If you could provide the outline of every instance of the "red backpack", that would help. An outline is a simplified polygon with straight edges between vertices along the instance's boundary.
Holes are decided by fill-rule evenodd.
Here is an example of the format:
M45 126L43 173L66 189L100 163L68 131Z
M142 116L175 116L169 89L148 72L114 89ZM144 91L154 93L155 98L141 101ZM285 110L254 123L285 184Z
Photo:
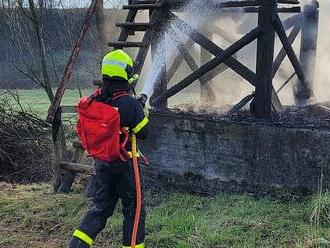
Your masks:
M98 159L110 162L119 159L127 161L129 157L125 147L128 140L128 134L124 127L121 131L120 124L120 115L117 109L105 103L94 101L93 97L97 96L101 91L96 91L92 97L85 97L80 100L76 108L77 112L79 115L77 126L77 132L83 146L89 155ZM120 143L120 133L124 133L124 139L122 143ZM128 95L126 92L115 97L117 99L122 96Z

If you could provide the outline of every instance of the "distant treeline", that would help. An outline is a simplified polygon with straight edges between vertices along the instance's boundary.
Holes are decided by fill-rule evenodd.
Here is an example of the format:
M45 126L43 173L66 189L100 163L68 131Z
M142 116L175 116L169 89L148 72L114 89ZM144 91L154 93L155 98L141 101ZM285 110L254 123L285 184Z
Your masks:
M0 88L32 88L37 86L23 73L18 71L21 62L20 58L24 58L38 74L41 68L38 68L38 46L35 33L32 24L28 22L26 18L19 18L9 17L7 9L0 9ZM48 68L55 86L57 79L62 73L70 52L75 40L78 36L86 13L86 9L45 9L43 16L43 32L46 48L48 64ZM73 76L71 87L75 87L79 84L83 86L89 83L93 77L97 75L99 66L100 50L99 40L96 25L96 21L94 16L89 30L83 43L82 49ZM115 22L120 22L125 16L122 10L115 9L105 10L108 27L108 31L109 41L117 38L118 30L115 26ZM15 10L18 12L9 16L22 15L24 13L17 13L21 10ZM16 22L15 26L12 22Z

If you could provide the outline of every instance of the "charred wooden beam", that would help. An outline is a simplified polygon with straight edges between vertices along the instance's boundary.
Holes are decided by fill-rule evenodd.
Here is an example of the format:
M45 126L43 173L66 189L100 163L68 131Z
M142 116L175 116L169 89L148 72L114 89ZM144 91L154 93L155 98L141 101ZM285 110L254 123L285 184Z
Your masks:
M276 112L282 112L284 109L282 104L278 96L278 95L275 90L274 86L272 86L272 92L271 99L273 110Z
M119 27L125 28L127 29L131 29L135 31L146 31L151 28L152 28L152 25L149 23L136 23L127 22L123 23L117 23L116 26Z
M277 8L277 12L280 13L301 13L301 7L294 7L288 8L282 7L284 8Z
M246 96L239 102L233 107L228 111L226 115L229 116L230 116L236 113L241 109L253 99L255 95L255 92L252 93Z
M132 10L130 9L139 10L143 10L158 9L162 7L162 4L154 3L156 4L135 4L125 5L124 4L123 9L128 9Z
M219 47L202 34L192 27L190 25L173 14L171 14L171 19L173 20L174 26L182 32L186 34L194 41L202 47L211 53L216 56L221 54L224 50ZM256 87L257 81L256 74L236 59L231 57L224 61L224 65L225 64L243 78ZM273 105L277 108L277 112L282 110L282 106L274 88L272 88L272 95ZM222 66L217 66L219 67L209 73L204 77L208 80L212 79L224 71Z
M62 170L66 170L80 173L88 175L95 175L95 167L81 164L78 163L62 162L60 163L60 167Z
M218 0L220 1L204 1L203 4L208 4L210 8L210 9L214 8L222 8L220 9L227 8L239 8L253 6L259 6L261 1L257 0L250 0L226 1L222 1ZM168 0L164 1L163 5L171 9L179 9L185 6L191 2L191 0Z
M178 54L175 58L171 65L167 71L167 80L170 82L175 74L182 63L184 59L181 55L182 54ZM191 49L194 43L190 40L186 41L184 45L189 51Z
M300 2L296 0L278 0L277 3L282 4L300 4Z
M152 106L157 106L168 99L170 97L174 95L183 89L187 87L206 73L210 71L229 58L238 51L250 43L258 37L262 33L262 29L258 28L254 29L232 45L222 52L222 54L213 59L209 62L202 66L180 82L172 87L166 92L160 96L155 99L151 102Z
M273 81L272 72L274 51L275 37L275 30L272 22L274 17L276 13L276 0L263 0L261 6L259 10L258 21L258 27L263 29L265 31L258 37L257 48L257 61L256 70L257 78L258 82L256 86L255 100L253 108L257 118L265 118L270 116L272 108L272 97L273 87L272 83Z
M205 74L205 76L204 76L207 81L209 81L213 79L221 74L229 68L223 63L223 64L218 65L216 68Z
M129 35L132 34L131 30L130 30L126 28L122 27L121 30L120 34L117 41L126 41ZM133 22L136 16L138 11L135 9L130 9L128 13L125 20L125 23L129 23ZM129 1L129 5L130 4L134 2L131 0ZM114 47L115 49L118 47Z
M129 0L129 5L134 4L153 4L157 3L158 0Z
M212 81L211 83L212 78L207 80L206 75L201 78L200 83L200 93L202 102L209 103L215 101L216 97L214 92L211 86ZM200 49L200 64L202 65L206 63L212 59L213 55L207 51L207 50L202 47ZM209 30L209 26L207 26L203 28L203 32L205 36L206 35L208 39L212 41L213 39L213 32ZM226 67L223 63L222 65L224 68ZM197 67L195 70L199 68L196 66Z
M302 85L305 89L307 92L308 88L306 84L305 77L305 76L301 66L293 49L290 43L289 42L283 26L281 22L280 18L277 13L275 16L274 22L275 28L281 41L284 48L293 66Z
M216 8L237 8L248 7L259 6L261 5L260 0L250 0L226 1L222 1L218 0L220 1L211 1L208 3L211 7ZM176 9L184 7L185 5L189 4L190 0L166 0L163 2L163 6L165 6L171 9ZM283 4L299 4L299 1L293 0L278 0L278 3ZM156 1L140 1L138 2L134 2L134 5L145 4L143 5L150 4L155 4L158 2Z
M279 94L284 87L293 79L296 74L296 72L294 72L283 84L277 91L276 93Z
M196 62L185 46L184 43L172 28L171 30L171 28L167 30L167 32L172 38L172 40L175 44L179 52L186 62L191 70L194 71L198 69L198 66ZM206 98L202 98L206 101L214 101L216 97L214 92L209 82L209 81L206 80L204 76L199 79L200 83L201 81L201 86L205 88L201 90L204 90Z
M219 47L214 43L187 23L179 18L175 15L171 13L171 19L174 20L173 23L174 27L181 31L183 33L188 35L190 39L194 41L202 47L211 53L216 56L220 55L225 51ZM257 82L255 73L251 71L251 70L241 63L236 59L231 57L224 61L225 64L239 75L249 82L253 85L256 85Z
M220 27L216 25L213 24L208 27L209 31L214 33L218 35L228 42L231 43L233 43L239 39L239 37L237 37L230 33ZM210 72L205 75L206 80L210 81L211 80L215 77L219 75L228 69L230 68L225 64L222 64ZM204 54L211 53L206 49L202 48L202 51L201 56ZM210 59L208 61L212 59L212 53L209 55L211 55ZM238 58L234 55L233 58L236 59Z
M143 42L124 41L118 41L116 42L110 42L109 41L108 46L113 47L117 49L121 49L125 47L147 47L148 45L147 43Z
M297 81L296 88L295 97L297 105L303 105L307 104L308 99L313 95L314 82L316 63L317 41L318 37L319 19L319 7L318 2L314 1L304 6L304 17L301 36L300 56L299 60L303 71L305 75L306 88Z
M291 28L292 27L297 26L301 26L301 24L303 21L303 14L301 13L299 14L298 14L288 18L282 22L282 24L285 30L287 30Z
M301 13L301 7L293 7L287 8L283 7L281 8L277 8L277 12L280 13ZM242 11L244 13L258 13L259 11L259 7L244 7L246 8L241 8L240 11ZM224 13L236 13L238 12L237 9L233 8L235 9L219 9L219 12ZM218 13L216 12L218 11L214 10L215 13Z
M283 46L282 48L278 54L275 60L274 61L273 66L273 70L272 74L273 78L274 78L277 72L285 58L287 54L286 55L286 51ZM299 26L295 26L293 30L291 32L288 38L288 41L291 46L298 35L301 29L300 24Z
M239 8L243 7L258 6L260 5L260 1L258 0L247 0L243 1L228 1L224 2L222 1L216 2L212 2L212 6L216 8Z

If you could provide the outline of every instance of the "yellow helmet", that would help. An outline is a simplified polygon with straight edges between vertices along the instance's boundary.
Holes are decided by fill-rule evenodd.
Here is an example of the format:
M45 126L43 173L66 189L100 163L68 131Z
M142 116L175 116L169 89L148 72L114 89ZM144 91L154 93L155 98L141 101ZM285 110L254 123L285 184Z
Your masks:
M127 53L122 50L118 49L118 50L113 51L105 55L102 61L101 72L102 72L102 76L106 76L110 78L117 77L127 80L128 80L132 77L133 67L134 64L132 59Z

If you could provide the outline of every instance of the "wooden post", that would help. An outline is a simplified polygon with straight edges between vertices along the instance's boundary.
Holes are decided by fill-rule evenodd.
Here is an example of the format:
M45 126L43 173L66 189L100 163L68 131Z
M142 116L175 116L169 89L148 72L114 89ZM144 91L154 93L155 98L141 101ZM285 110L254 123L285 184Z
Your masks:
M153 41L151 41L151 52L153 64L157 63L160 69L158 76L154 85L153 94L150 98L150 102L151 101L167 91L168 82L167 78L166 67L166 50L165 46L160 44L164 40L166 39L165 35L166 35L165 31L166 27L165 23L167 22L169 18L167 14L169 10L165 9L158 12L156 23L153 30ZM168 107L168 102L167 100L156 106L161 109ZM160 47L163 51L159 51Z
M201 92L201 99L203 103L211 102L212 100L214 101L215 100L214 93L210 87L212 84L212 80L207 81L205 80L200 80ZM202 47L201 46L200 60L202 65L212 60L213 59L213 55L208 51ZM213 40L213 32L208 29L208 27L206 27L203 32L206 37L211 41ZM214 97L209 97L212 96Z
M107 43L108 43L107 39L106 30L106 18L104 12L104 0L98 0L96 7L95 14L96 12L96 25L99 36L100 47L101 57L104 56L108 49Z
M275 34L275 30L273 24L274 17L276 12L276 0L261 0L261 5L259 9L258 21L258 25L264 32L259 36L257 44L257 64L256 68L257 80L255 98L255 106L254 106L256 117L260 118L264 118L270 116L271 112L272 104L272 91L273 87L272 84L273 80L272 73L274 53Z
M69 193L72 185L74 181L76 174L77 173L73 171L69 171L65 173L64 174L62 177L61 183L59 187L57 192L60 193ZM73 155L71 159L70 158L71 163L81 163L81 160L82 162L84 156L83 156L85 151L84 150L82 147L77 147L74 145L73 144L74 150Z
M59 108L55 116L54 121L52 125L52 136L54 148L54 162L53 166L54 174L53 186L54 192L58 192L57 191L61 183L61 172L59 167L59 163L67 158L67 150L65 138L64 131L61 119L61 108Z
M313 94L313 90L315 73L317 45L318 30L319 20L319 5L317 1L313 1L311 4L305 5L304 10L304 17L302 29L301 40L300 56L299 60L303 71L305 75L305 85L302 85L300 81L298 80L295 86L294 93L295 101L298 106L305 105L310 98Z

